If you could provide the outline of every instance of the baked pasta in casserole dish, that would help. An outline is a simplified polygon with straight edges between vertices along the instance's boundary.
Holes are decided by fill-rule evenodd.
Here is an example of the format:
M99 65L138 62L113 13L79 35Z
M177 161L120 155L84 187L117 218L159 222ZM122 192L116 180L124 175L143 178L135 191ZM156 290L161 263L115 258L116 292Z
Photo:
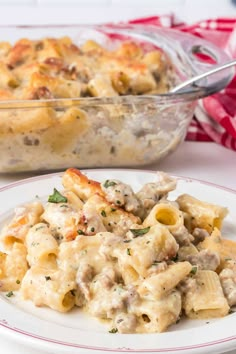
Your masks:
M198 99L207 93L202 90L179 95L168 93L171 86L194 75L198 71L187 52L195 45L205 41L172 30L139 28L134 26L125 27L86 26L51 27L17 27L12 33L10 28L5 29L0 36L6 40L0 44L0 172L33 171L63 169L72 165L81 168L95 167L142 166L156 162L174 150L184 138ZM219 63L225 61L227 56L214 47L215 56ZM226 74L226 79L221 82L221 88L231 76Z
M0 82L1 86L0 99L5 100L13 99L28 100L63 98L94 97L105 97L130 94L135 95L144 94L163 93L167 91L169 86L168 73L170 63L163 51L155 49L145 54L141 46L131 41L126 41L120 44L116 50L108 50L93 40L89 40L79 47L75 45L69 37L62 38L46 38L39 40L21 39L12 46L6 42L0 42Z

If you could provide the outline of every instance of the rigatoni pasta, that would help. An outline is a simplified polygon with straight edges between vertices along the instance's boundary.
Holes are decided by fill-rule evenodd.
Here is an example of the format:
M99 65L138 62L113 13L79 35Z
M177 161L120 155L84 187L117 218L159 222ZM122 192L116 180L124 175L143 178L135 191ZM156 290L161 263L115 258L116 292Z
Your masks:
M150 297L150 296L154 299L161 299L167 295L171 290L175 289L178 284L191 272L192 268L191 264L188 262L179 262L169 266L166 270L164 270L157 274L152 275L145 279L140 286L139 289L140 294L145 297Z
M75 296L73 295L73 291L75 288L75 280L69 276L71 275L60 270L57 270L45 268L39 265L33 265L27 272L22 282L21 289L21 293L24 300L31 299L36 306L41 306L46 305L53 309L61 312L65 312L69 310L74 306L75 300Z
M158 223L165 226L170 232L174 232L179 230L180 229L181 229L184 224L184 222L183 213L177 208L170 203L159 202L151 211L148 216L144 221L143 223L145 226L149 226L154 225Z
M26 261L27 253L26 248L22 243L15 242L11 249L9 253L0 252L0 291L10 291L17 290L20 288L22 280L27 272L28 268L27 259Z
M213 231L214 227L220 229L223 221L228 212L227 208L201 201L189 195L185 194L177 197L177 202L179 205L181 210L185 212L190 215L191 219L191 228L199 227L211 232Z
M24 206L16 208L14 216L12 220L3 227L0 233L0 241L4 247L9 248L13 246L15 242L20 242L24 243L27 233L32 225L36 224L40 219L43 209L42 205L38 202L34 202Z
M49 263L54 262L57 256L58 250L58 244L56 240L52 235L48 227L45 223L38 223L31 228L27 234L26 238L25 243L27 250L28 255L27 256L27 260L30 266L41 263L45 264Z
M222 288L219 277L216 272L211 271L207 270L197 272L199 273L196 276L196 287L194 291L187 291L184 299L184 303L183 307L187 316L191 318L196 318L200 319L204 318L221 317L226 315L229 311L229 306L227 300L224 296Z
M234 241L226 239L223 238L220 231L216 228L215 228L209 238L208 236L204 241L199 244L199 249L201 250L206 249L210 249L218 253L220 258L220 262L219 269L223 269L227 267L227 264L229 260L234 261L236 261L236 244Z
M0 255L0 291L7 292L6 297L14 296L14 292L19 290L22 299L30 300L37 306L47 306L59 312L66 312L75 307L83 309L90 315L106 321L110 324L112 333L149 333L162 332L181 319L182 313L188 318L197 319L221 317L228 314L231 306L236 305L236 242L224 238L221 234L220 227L227 212L226 208L203 201L188 195L181 195L175 200L169 199L169 193L175 189L177 183L172 177L158 171L156 181L146 184L138 191L134 191L131 186L109 177L101 183L91 179L77 169L68 169L64 174L62 180L64 190L53 189L44 205L38 202L18 207L12 217L1 230L0 237L2 248ZM88 44L86 50L98 51L103 50L92 43ZM128 47L123 47L124 55L129 55ZM135 56L140 54L137 49Z

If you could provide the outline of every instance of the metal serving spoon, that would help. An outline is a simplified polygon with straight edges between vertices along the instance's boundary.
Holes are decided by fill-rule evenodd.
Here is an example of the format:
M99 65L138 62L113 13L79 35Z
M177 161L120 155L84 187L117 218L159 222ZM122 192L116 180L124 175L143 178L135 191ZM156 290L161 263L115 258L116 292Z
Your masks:
M193 77L187 80L170 90L171 93L179 93L183 90L188 86L193 86L198 87L196 84L196 82L200 80L216 73L220 71L228 68L232 66L236 65L236 60L233 60L229 62L222 65L215 66L211 69L206 72L203 73Z

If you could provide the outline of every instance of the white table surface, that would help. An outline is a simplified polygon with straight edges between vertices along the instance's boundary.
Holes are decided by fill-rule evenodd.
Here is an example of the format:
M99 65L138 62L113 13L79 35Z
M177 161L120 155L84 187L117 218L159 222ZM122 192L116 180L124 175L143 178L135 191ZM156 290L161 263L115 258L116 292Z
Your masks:
M203 180L236 190L236 152L225 148L215 143L191 142L184 141L178 150L161 162L145 167L148 170L160 170L177 175L199 179ZM0 187L8 183L14 182L20 179L35 176L35 173L26 173L24 174L0 175Z
M150 166L145 169L154 170L162 170L174 174L203 180L236 190L236 152L231 151L213 143L191 142L184 142L177 151L158 164ZM0 354L40 354L40 351L36 351L13 342L8 339L4 338L3 339L0 333ZM26 178L35 175L35 174L30 173L22 175L16 175L0 176L0 186L19 180L21 178ZM229 353L236 354L236 350L229 352ZM60 354L57 350L57 353L50 353L53 354Z

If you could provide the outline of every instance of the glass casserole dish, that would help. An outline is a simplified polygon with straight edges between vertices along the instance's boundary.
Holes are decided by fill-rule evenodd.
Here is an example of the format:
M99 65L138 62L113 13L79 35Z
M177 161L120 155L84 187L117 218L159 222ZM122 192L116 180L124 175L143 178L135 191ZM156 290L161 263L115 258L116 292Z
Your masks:
M184 92L177 94L147 91L141 94L139 91L118 95L103 94L100 86L101 97L78 97L75 87L75 95L71 94L64 97L50 96L50 90L45 89L45 83L39 85L37 95L28 99L8 98L5 90L3 94L0 89L0 172L41 171L63 169L72 166L80 168L105 167L138 167L154 163L176 149L185 136L198 99L218 91L229 83L233 75L233 69L228 69L201 82L197 87L189 88ZM172 30L130 25L126 26L95 26L1 27L0 32L0 39L12 43L21 38L40 41L41 38L59 38L68 35L74 44L81 48L85 42L92 40L108 50L113 51L126 41L134 43L147 54L157 49L163 52L168 63L166 74L168 80L167 89L209 68L209 64L199 61L196 54L205 53L212 58L216 64L222 64L229 59L227 55L215 46L199 38ZM8 92L19 89L14 80L5 77L0 69L0 86L8 85ZM53 63L54 53L49 53L47 58L42 60ZM18 71L23 63L15 60ZM77 79L76 77L69 84L73 86ZM24 82L24 70L20 73ZM106 80L101 76L102 86ZM38 52L43 49L38 45ZM9 70L16 69L10 65Z

